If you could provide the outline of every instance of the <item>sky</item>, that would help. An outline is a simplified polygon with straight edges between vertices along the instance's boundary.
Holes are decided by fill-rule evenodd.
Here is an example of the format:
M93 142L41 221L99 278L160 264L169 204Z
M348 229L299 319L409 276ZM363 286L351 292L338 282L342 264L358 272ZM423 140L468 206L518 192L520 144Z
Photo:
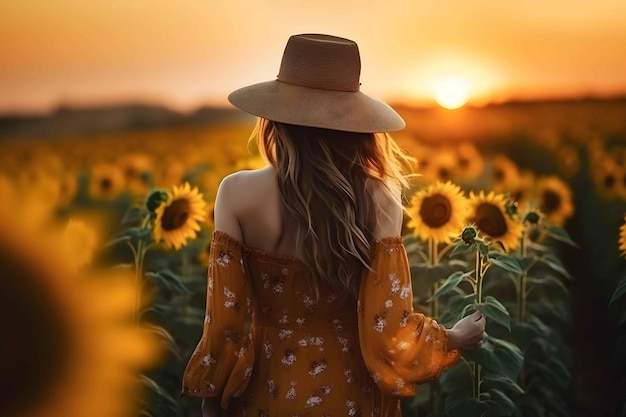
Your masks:
M432 103L434 86L441 77L461 77L469 87L470 104L526 99L625 95L626 83L626 0L573 1L569 0L262 0L30 0L0 2L0 112L46 112L60 105L82 105L140 102L161 104L186 112L203 105L227 105L226 95L238 87L275 78L287 38L296 33L328 33L357 41L362 59L361 91L384 100L418 105Z

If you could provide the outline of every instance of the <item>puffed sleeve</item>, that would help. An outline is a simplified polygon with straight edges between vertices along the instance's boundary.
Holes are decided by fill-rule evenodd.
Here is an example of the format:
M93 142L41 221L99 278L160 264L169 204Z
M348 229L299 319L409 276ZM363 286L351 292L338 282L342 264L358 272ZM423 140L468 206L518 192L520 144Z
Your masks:
M222 407L226 408L231 397L241 395L248 382L254 362L254 352L251 334L245 332L250 319L251 303L251 284L248 280L242 255L242 244L224 232L215 231L212 238L209 255L206 310L202 336L185 369L181 394L196 397L214 397L220 395Z
M420 313L414 313L412 304L413 298L408 259L401 237L393 237L376 242L372 248L371 270L365 274L360 285L358 305L360 345L365 363L375 381L384 392L399 396L413 396L417 384L430 381L438 377L443 369L453 364L460 355L460 351L455 349L448 352L446 347L447 339L446 329L434 320Z

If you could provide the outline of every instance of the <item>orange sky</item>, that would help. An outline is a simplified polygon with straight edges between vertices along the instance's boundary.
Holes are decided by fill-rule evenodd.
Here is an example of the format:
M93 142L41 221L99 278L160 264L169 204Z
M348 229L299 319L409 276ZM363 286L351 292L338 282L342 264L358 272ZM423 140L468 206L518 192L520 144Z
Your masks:
M246 84L275 78L285 43L290 34L310 32L329 33L357 40L362 56L362 92L387 100L409 100L419 104L432 101L432 87L437 77L450 74L468 79L473 103L521 98L625 94L626 85L626 0L573 1L569 0L526 0L521 2L494 0L187 0L32 0L0 2L0 111L45 111L60 103L113 102L127 100L154 101L187 111L203 104L224 104L227 93Z

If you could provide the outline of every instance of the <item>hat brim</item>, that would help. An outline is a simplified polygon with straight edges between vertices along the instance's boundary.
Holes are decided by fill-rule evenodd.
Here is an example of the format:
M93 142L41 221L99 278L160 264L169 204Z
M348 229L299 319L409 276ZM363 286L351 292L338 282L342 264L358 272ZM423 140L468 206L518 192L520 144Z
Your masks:
M289 84L275 80L255 84L236 90L228 96L229 102L245 112L274 121L297 125L363 133L391 132L403 129L407 125L398 113L385 103L360 92L348 92L316 89Z

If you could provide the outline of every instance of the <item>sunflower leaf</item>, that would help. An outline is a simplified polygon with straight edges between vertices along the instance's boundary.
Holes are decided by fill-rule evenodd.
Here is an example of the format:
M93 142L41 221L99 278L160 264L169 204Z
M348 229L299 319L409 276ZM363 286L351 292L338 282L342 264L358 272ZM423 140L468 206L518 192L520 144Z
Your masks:
M121 222L122 225L126 225L130 224L135 223L141 219L144 215L145 214L144 210L140 208L135 206L130 206L127 210L124 215Z
M475 250L476 246L475 242L469 245L466 244L461 241L459 241L459 245L458 243L454 248L448 255L448 257L452 257L460 254L464 254L469 252Z
M105 248L116 245L116 244L127 241L131 240L131 236L127 234L122 234L117 236L116 236L111 239L103 245Z
M477 305L478 308L486 317L491 319L507 328L510 332L510 317L509 313L506 308L496 298L492 296L486 296L484 302Z
M575 248L580 248L571 238L567 232L563 228L555 226L551 226L546 229L547 234L551 237L556 240L567 244Z
M489 258L489 262L501 268L519 275L523 272L521 267L515 258L507 255L502 255L496 258Z
M565 268L558 257L551 253L545 253L541 258L540 256L539 261L545 264L555 271L561 273L565 277L571 280L573 277Z
M444 283L437 290L433 295L430 300L437 298L447 293L457 287L460 282L465 278L471 275L473 271L464 272L462 271L456 271L448 277Z
M626 276L622 277L615 290L613 294L609 303L610 307L614 302L623 297L626 292Z
M146 272L145 274L151 282L159 287L167 289L173 292L180 293L190 293L189 289L185 286L177 275L172 272L168 270L164 270L159 272Z
M177 358L182 360L180 349L173 337L166 329L161 326L155 325L148 325L148 328L162 339L166 348L174 354Z

